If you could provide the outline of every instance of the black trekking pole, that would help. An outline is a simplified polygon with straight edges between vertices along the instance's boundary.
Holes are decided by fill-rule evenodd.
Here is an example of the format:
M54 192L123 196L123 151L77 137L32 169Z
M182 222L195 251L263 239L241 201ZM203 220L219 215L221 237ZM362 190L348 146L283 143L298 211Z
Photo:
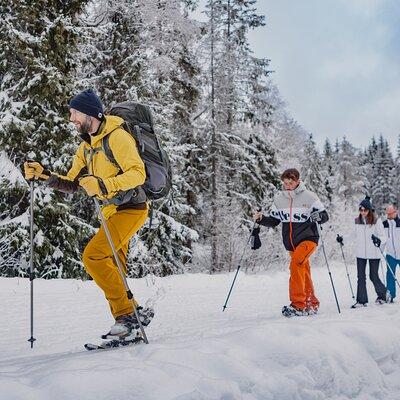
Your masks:
M380 252L386 263L387 267L391 273L393 277L399 288L400 288L400 285L395 275L386 258L380 246L381 242L380 240L377 236L373 235L371 237L374 244L378 249L379 247Z
M127 298L133 302L133 295L128 285L123 268L122 264L115 247L109 230L105 219L102 213L100 205L98 200L94 196L94 200L99 217L104 230L115 260L117 264L118 270L124 285L126 292ZM134 304L134 313L137 320L144 340L147 345L149 343L144 329Z
M223 310L224 312L227 307L227 304L229 300L234 285L239 271L240 270L242 261L247 247L253 235L253 230L258 228L259 224L255 221L253 225L252 231L247 241L246 242L241 258L240 258L238 266L232 283L228 294L224 305L223 306ZM256 211L260 212L261 210L261 208L260 208Z
M29 271L30 287L30 327L31 337L27 340L31 343L31 348L33 348L33 344L36 339L33 336L33 280L35 279L34 266L34 231L34 225L33 221L34 215L34 183L33 178L30 182L30 267Z
M317 222L315 222L317 226L318 232L321 239L321 242L324 256L330 279L333 291L335 298L338 311L338 313L341 313L335 288L331 272L328 261L327 256L325 250L324 242L322 234L322 230L319 223Z
M343 241L343 237L338 234L337 233L336 241L339 243L343 259L345 266L349 284L353 300L355 300L355 298L351 282L350 278L347 264L344 253L343 248L344 244Z

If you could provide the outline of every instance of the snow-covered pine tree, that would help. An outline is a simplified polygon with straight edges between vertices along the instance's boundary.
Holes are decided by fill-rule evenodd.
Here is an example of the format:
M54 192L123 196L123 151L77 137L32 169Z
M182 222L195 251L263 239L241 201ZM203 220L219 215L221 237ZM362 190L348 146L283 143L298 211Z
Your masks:
M339 152L337 156L337 162L338 160L336 175L335 184L334 182L335 193L339 198L343 207L348 210L354 209L354 205L357 204L365 193L365 179L362 170L360 157L357 151L351 143L344 137L339 145Z
M380 134L376 155L372 161L374 166L373 170L374 174L372 180L371 196L377 212L380 214L384 212L384 207L388 204L392 203L396 201L395 174L395 164L387 141Z
M272 116L272 124L270 128L273 144L277 157L278 163L282 171L289 168L294 168L301 169L301 161L299 156L304 150L304 145L307 140L308 134L301 125L290 116L283 103L280 105L278 101L278 106L276 107ZM274 96L279 98L277 94Z
M135 276L150 273L165 275L183 270L185 264L191 259L192 241L197 239L193 218L196 212L197 202L196 196L198 179L196 172L198 163L196 152L197 146L192 124L200 91L198 78L199 68L193 52L199 32L195 24L189 20L185 7L192 7L192 2L176 0L160 0L149 2L142 0L126 0L118 3L107 1L100 3L94 12L104 14L103 22L94 30L103 34L93 36L93 41L86 44L89 48L93 48L98 61L94 69L90 67L90 62L85 64L86 75L82 81L93 81L108 105L124 100L139 101L149 105L152 110L157 133L170 156L174 173L173 201L163 201L154 204L154 224L151 233L144 229L136 248L130 252L131 275Z
M325 140L322 159L324 168L326 172L327 177L325 185L328 201L332 203L333 195L333 186L334 178L337 167L337 162L336 155L328 138Z
M361 163L363 174L365 178L365 191L370 194L374 185L375 178L376 174L375 167L378 150L378 145L376 141L375 137L371 137L371 142L368 146L360 155Z
M210 205L209 219L205 226L205 231L210 233L211 243L211 272L219 271L230 266L233 256L231 250L240 251L242 246L228 244L236 240L243 240L243 227L246 226L251 209L264 201L264 193L270 199L277 183L276 163L274 152L265 133L272 110L272 106L268 100L269 83L267 79L268 73L268 61L254 58L248 43L248 31L264 24L264 17L257 15L254 5L256 1L216 0L207 2L206 10L209 17L207 42L211 62L206 80L209 84L210 90L208 100L211 106L210 122L207 127L207 132L209 145L204 148L204 158L210 166L211 177L210 186L210 196L204 195L205 203ZM232 221L232 215L238 216Z
M396 154L395 159L395 179L396 197L396 204L400 206L400 134L398 137L398 141Z
M304 150L301 157L301 169L300 174L302 181L306 184L307 188L316 193L324 205L328 204L332 190L329 185L328 176L328 172L323 163L323 161L312 135L311 133L305 143Z
M2 27L0 31L0 108L0 147L19 168L28 157L41 161L46 168L53 170L66 170L74 147L68 122L67 102L72 92L76 63L74 57L78 40L78 36L74 28L76 17L87 2L80 0L65 2L46 2L37 0L5 1L1 0L0 5L0 16L2 20ZM80 249L88 234L87 229L81 221L69 214L69 206L61 194L51 192L43 186L36 185L35 221L36 265L37 275L44 277L68 277L84 275L80 258ZM2 208L9 221L3 231L2 235L18 232L18 237L13 243L13 248L18 251L18 261L8 275L23 275L29 253L27 249L28 229L27 218L15 218L27 212L27 185L3 182L1 190ZM13 198L17 207L10 208L9 201Z

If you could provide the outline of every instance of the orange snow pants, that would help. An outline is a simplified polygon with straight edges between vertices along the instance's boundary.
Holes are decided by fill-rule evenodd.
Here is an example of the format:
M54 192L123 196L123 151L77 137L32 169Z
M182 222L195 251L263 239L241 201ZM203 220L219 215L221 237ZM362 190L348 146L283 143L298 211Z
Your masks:
M103 228L102 225L94 237L90 240L83 253L83 262L86 270L96 283L103 291L108 302L112 313L114 317L133 313L134 309L137 305L136 300L128 300L125 288L116 263L113 257L112 251ZM128 272L126 267L128 248L130 240L134 235L143 225L147 218L148 210L125 209L117 212L110 217L106 222L112 238L113 242L123 266L125 274Z
M311 241L303 241L294 249L296 250L290 252L291 259L290 266L289 294L291 305L299 309L310 308L318 309L319 305L319 301L315 296L311 275L309 259L312 253L316 250L317 244Z

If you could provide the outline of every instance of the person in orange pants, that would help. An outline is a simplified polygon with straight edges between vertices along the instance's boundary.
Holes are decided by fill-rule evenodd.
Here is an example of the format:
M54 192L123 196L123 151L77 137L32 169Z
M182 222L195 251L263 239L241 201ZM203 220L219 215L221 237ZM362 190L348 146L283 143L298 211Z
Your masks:
M316 194L306 189L305 185L300 180L300 175L297 169L292 168L283 172L281 178L284 189L275 198L269 214L265 216L259 211L255 212L253 217L256 222L267 227L274 227L282 222L282 236L284 245L291 255L290 269L289 292L290 304L282 308L282 315L289 317L296 315L308 315L317 313L319 306L319 302L315 295L311 274L309 259L316 249L318 244L319 236L316 224L328 221L329 217L323 205Z

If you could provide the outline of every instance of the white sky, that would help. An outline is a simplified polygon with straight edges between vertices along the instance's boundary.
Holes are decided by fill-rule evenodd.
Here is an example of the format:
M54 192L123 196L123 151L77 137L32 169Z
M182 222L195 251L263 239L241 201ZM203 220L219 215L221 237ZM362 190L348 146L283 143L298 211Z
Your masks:
M346 135L353 144L363 148L369 141L371 136L382 133L389 141L395 151L400 128L400 2L396 0L257 0L257 10L267 18L266 26L258 29L250 34L251 42L257 56L271 59L272 77L279 89L292 116L312 134L321 146L327 137L333 141L337 138Z

